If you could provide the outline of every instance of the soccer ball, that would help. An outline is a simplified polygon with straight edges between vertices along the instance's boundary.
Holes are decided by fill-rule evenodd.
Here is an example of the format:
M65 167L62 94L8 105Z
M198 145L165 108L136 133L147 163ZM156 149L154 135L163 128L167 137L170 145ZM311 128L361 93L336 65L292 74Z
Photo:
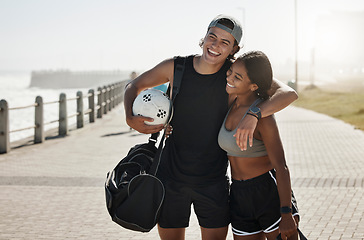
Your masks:
M163 92L159 90L155 89L148 89L143 91L138 95L134 101L132 110L134 115L138 115L155 119L153 122L149 122L145 121L145 124L149 125L153 125L166 124L170 118L171 112L172 112L171 107L171 102L168 96Z

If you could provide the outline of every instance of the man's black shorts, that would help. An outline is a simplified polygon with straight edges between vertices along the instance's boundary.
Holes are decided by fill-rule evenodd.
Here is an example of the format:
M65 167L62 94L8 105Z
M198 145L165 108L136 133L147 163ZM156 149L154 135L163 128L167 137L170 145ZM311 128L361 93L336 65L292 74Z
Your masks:
M262 232L268 233L278 229L281 217L280 210L280 201L276 183L275 172L276 171L272 170L262 175L245 181L233 180L231 187L230 204L231 218L232 230L235 235L244 236L256 234ZM293 216L298 215L298 210L295 198L292 191L292 202Z
M165 199L160 213L159 224L161 228L184 228L189 226L189 221L191 210L191 204L193 204L195 212L201 227L208 228L218 228L228 226L230 222L229 215L229 205L228 201L229 197L229 183L227 179L217 183L202 187L195 187L187 186L184 184L172 182L164 182L164 184L166 191Z

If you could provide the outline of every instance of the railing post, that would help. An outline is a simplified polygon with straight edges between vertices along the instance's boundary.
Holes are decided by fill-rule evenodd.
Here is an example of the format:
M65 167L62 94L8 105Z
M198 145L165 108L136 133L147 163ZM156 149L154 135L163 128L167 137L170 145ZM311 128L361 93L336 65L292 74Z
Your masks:
M108 87L109 87L109 104L110 102L109 107L109 111L111 111L113 107L113 87L111 83Z
M67 105L66 94L62 93L60 94L59 105L59 134L60 136L64 136L68 134L68 122L67 109Z
M111 85L108 85L107 90L108 88L108 111L111 111L112 105L112 100L111 102L112 96L112 89Z
M78 91L77 94L77 128L82 128L84 125L84 121L83 104L83 95L82 91Z
M115 99L116 101L115 94L115 84L112 84L111 87L111 94L112 92L111 97L112 101L111 108L115 108Z
M103 112L103 108L102 104L103 100L102 88L100 86L98 89L98 103L97 103L99 107L97 111L97 118L102 118Z
M43 108L43 100L41 96L37 96L35 102L36 103L35 110L35 120L34 139L34 143L40 143L44 142L45 139L44 134L44 126L43 115L44 117Z
M118 88L119 84L117 83L115 85L115 93L114 91L115 99L115 108L119 103L118 93L119 87Z
M6 100L2 99L0 102L0 153L6 153L10 151L9 129L9 115L8 104Z
M122 102L124 98L124 95L126 87L127 82L125 81L124 81L120 83L120 90L119 95L120 93L120 102Z
M115 104L115 108L119 103L118 93L119 91L119 83L117 83L113 86L115 87L114 92Z
M94 91L93 89L89 89L88 93L89 93L88 101L88 105L90 110L89 117L89 122L91 123L95 122L95 96Z
M119 104L118 101L119 101L118 96L118 83L115 83L114 86L114 93L115 107Z
M107 114L108 108L108 91L106 86L104 86L103 90L104 94L103 99L103 113L106 114Z
M121 83L120 90L120 102L123 102L124 98L125 89L126 85L125 83Z
M120 82L119 85L119 103L122 103L124 99L124 90L125 92L124 82Z

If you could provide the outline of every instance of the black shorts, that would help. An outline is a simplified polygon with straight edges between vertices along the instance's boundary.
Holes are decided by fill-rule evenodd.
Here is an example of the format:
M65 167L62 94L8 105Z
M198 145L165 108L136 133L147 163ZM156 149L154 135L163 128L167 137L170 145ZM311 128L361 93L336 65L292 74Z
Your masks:
M262 232L267 233L272 232L278 229L281 218L280 209L280 201L276 183L275 172L276 171L272 170L262 175L245 181L233 180L231 187L230 198L230 206L232 230L235 235L246 236L256 234ZM292 202L293 216L298 215L298 210L295 198L292 191Z
M184 228L189 226L189 221L191 210L191 204L193 204L195 213L201 227L208 228L218 228L228 226L230 222L229 215L229 184L227 178L226 180L203 187L193 187L178 183L165 181L164 184L166 191L165 199L160 213L159 222L160 227L165 228Z

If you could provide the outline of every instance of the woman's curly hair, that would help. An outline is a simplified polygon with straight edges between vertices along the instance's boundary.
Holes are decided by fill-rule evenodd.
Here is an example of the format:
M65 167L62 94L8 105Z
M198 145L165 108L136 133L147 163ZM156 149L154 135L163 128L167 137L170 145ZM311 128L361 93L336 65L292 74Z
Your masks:
M240 61L244 64L247 71L247 74L252 83L257 84L258 88L255 92L259 98L265 99L269 99L268 91L271 87L272 82L273 78L273 73L272 69L271 64L268 58L263 52L259 51L249 51L238 57L235 61Z

